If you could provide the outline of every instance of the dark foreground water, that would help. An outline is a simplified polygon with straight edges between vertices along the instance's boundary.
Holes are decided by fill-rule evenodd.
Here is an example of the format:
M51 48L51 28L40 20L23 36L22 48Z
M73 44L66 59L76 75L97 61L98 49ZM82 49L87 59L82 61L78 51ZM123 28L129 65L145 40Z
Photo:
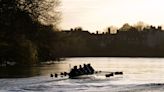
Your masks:
M28 69L13 69L13 72L1 70L1 76L4 75L8 76L7 75L6 73L8 72L8 74L19 77L20 76L32 76L34 77L22 78L1 78L0 81L0 92L163 92L164 90L164 59L162 58L69 58L64 61L53 65L49 65L41 67L35 67ZM58 79L48 77L50 73L59 73L65 71L69 71L70 67L72 67L75 65L83 64L84 63L91 63L95 70L108 71L123 71L125 75L119 76L115 76L110 78L106 78L102 76L97 77L90 79L66 79L68 78L62 79L58 78Z

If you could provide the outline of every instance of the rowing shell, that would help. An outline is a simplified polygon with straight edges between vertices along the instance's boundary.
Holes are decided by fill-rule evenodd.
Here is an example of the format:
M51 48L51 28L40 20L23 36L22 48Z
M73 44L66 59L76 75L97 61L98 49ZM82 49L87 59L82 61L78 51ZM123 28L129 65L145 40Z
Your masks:
M102 71L98 71L93 74L89 74L81 75L69 78L69 76L60 76L55 79L107 79L113 77L115 76L113 75L121 75L124 73L122 72L112 72Z

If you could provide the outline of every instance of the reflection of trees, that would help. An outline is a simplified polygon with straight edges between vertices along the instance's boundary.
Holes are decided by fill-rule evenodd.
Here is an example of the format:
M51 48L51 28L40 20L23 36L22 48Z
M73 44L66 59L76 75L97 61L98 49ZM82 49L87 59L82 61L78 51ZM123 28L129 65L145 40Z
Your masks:
M5 68L0 68L0 78L8 78L9 77L14 78L19 77L17 78L24 77L30 77L34 76L39 75L41 70L37 67L9 67Z

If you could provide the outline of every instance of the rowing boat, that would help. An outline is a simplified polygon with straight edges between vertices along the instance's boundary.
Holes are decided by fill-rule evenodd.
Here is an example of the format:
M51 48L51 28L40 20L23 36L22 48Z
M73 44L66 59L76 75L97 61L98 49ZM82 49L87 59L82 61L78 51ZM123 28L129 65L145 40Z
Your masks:
M91 74L85 74L72 77L71 77L68 75L66 76L62 75L54 78L59 79L61 79L59 80L64 79L108 79L115 76L116 75L121 75L124 73L122 72L114 72L100 71L96 71L95 73Z

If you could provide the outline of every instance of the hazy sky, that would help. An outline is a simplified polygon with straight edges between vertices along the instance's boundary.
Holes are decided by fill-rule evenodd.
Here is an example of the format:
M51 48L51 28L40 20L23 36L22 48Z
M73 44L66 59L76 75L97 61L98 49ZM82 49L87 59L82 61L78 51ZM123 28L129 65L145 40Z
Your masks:
M62 0L61 8L62 10L62 17L61 28L64 29L68 29L73 28L79 26L83 28L92 32L94 32L97 30L103 31L106 27L113 25L119 27L123 24L125 23L134 24L138 22L138 21L142 21L148 24L159 25L160 25L164 24L164 0Z

